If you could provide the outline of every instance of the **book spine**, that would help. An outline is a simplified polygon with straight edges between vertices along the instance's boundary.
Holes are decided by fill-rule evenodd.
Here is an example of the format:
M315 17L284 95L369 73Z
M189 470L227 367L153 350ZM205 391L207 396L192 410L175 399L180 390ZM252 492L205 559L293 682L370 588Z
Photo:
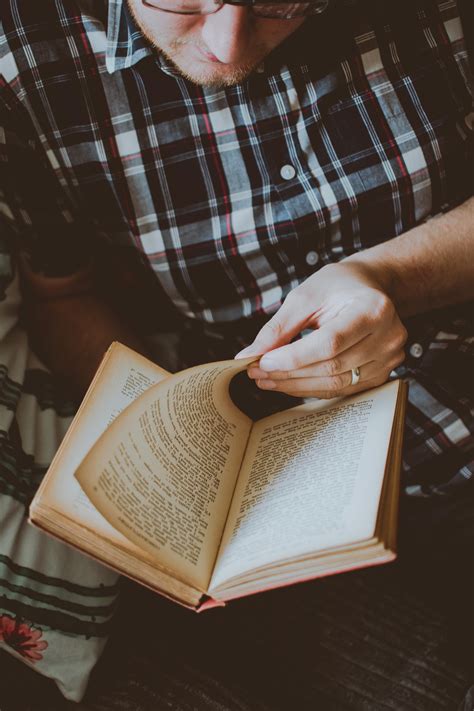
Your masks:
M204 596L200 602L195 609L198 613L211 609L218 607L226 607L226 602L212 598L208 596Z

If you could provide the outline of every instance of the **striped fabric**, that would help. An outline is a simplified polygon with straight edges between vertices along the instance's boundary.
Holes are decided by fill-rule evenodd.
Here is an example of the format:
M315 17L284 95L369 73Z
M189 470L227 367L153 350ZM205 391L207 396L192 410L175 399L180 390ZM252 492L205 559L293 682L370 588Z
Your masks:
M277 309L290 290L321 267L398 234L457 205L473 193L472 150L474 116L468 59L456 0L335 0L325 14L308 21L240 85L223 89L197 87L184 80L144 39L120 0L47 0L37 3L10 0L2 5L0 47L0 209L5 243L3 259L5 285L12 280L12 252L28 250L35 268L49 275L64 275L93 260L105 297L135 324L166 368L172 343L178 343L173 366L228 356L251 341L262 322ZM409 322L408 359L400 371L411 383L405 450L405 493L420 499L455 495L473 482L473 397L468 391L473 361L472 309L459 306ZM20 300L13 281L2 304L5 325L1 345L1 493L23 536L39 536L24 527L24 511L74 411L43 366L36 361L16 320ZM3 644L8 647L13 625L33 624L37 652L44 659L29 662L47 674L54 630L85 635L77 605L94 621L92 638L76 637L73 644L100 644L115 592L110 574L70 553L59 568L62 547L41 541L33 557L22 558L13 538L4 554L8 570L0 611L4 616ZM58 623L44 613L45 599L58 601ZM108 592L99 605L96 599L99 580ZM35 593L39 580L58 589ZM74 605L65 610L70 580ZM70 697L79 698L82 679ZM78 579L79 565L90 566Z
M71 420L74 411L72 403L65 399L54 380L30 350L25 332L18 321L20 300L17 278L11 272L11 260L4 250L1 255L2 271L2 291L0 303L0 356L1 370L0 393L0 645L41 673L53 678L67 699L79 700L84 692L89 674L104 646L118 591L116 575L32 528L26 522L25 513L32 497Z

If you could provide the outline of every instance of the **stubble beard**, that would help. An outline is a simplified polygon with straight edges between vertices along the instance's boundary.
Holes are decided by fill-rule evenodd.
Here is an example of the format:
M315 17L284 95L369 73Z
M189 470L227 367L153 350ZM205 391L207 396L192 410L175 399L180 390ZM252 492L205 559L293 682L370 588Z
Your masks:
M200 47L199 43L181 37L171 40L165 48L147 25L137 17L133 3L128 2L128 6L136 23L150 43L182 77L199 86L219 88L234 86L243 82L265 57L266 52L264 47L256 47L255 58L252 62L246 62L234 67L225 64L219 65L217 62L214 70L211 61L209 69L195 70L190 70L179 61L180 51L188 46ZM219 66L225 71L219 72Z
M161 49L160 51L182 76L189 81L199 86L213 88L222 88L231 87L239 84L245 81L259 63L258 61L243 63L236 66L221 65L224 71L219 71L220 65L216 63L216 69L211 65L208 70L196 71L188 71L185 66L182 66L172 58L171 53L176 57L179 53L179 48L190 43L175 40L169 53ZM173 53L176 49L176 54Z
M263 60L268 53L267 48L262 44L254 48L254 60L234 66L216 63L213 69L213 63L209 61L209 69L198 70L196 65L193 65L193 70L189 69L179 61L180 51L187 46L194 46L200 48L199 43L180 37L171 40L166 47L161 44L160 37L156 38L150 28L142 21L138 17L132 2L127 0L127 4L135 21L149 42L181 76L198 86L220 88L231 87L241 83L248 77ZM205 47L200 49L206 51ZM219 67L223 70L219 72Z
M162 54L165 58L182 77L191 82L199 86L213 88L223 88L235 86L243 82L254 70L261 60L257 59L253 61L239 64L235 66L225 65L220 65L216 62L216 67L210 62L209 69L198 70L197 65L193 67L193 71L189 69L179 61L179 57L180 51L188 46L193 46L200 47L195 43L181 39L176 39L172 41L166 49L161 46L151 37L146 33L148 39L153 45L156 50ZM265 51L261 48L259 53L257 50L258 57L265 57ZM221 66L224 71L218 71Z

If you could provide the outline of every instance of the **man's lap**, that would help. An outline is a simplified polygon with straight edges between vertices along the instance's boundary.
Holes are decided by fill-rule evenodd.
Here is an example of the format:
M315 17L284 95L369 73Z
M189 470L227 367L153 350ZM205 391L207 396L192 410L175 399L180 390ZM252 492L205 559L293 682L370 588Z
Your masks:
M468 337L460 339L447 338L450 351L461 355L450 367L454 383L428 377L433 368L424 371L425 360L405 368L405 375L412 379L403 483L415 497L402 496L400 527L400 562L382 569L355 573L273 592L231 604L228 609L197 617L129 584L121 615L114 623L114 649L110 645L89 697L94 701L104 688L112 709L120 695L121 679L127 686L123 694L132 694L134 674L139 675L144 699L169 693L174 683L188 699L190 682L207 709L219 702L225 708L295 708L289 703L293 697L301 709L324 701L324 708L374 708L389 693L401 703L391 708L411 708L413 702L403 701L403 694L412 694L419 708L437 708L422 705L418 671L423 668L432 689L439 685L440 700L458 699L468 679L465 673L467 640L460 634L469 627L468 564L473 548L473 488L468 476L472 438L453 437L469 425L465 414L474 408L460 390L465 376L460 372L473 348ZM43 642L52 628L51 618L43 615L59 594L49 584L64 577L65 588L76 585L73 604L83 608L76 573L81 556L43 537L40 560L15 559L23 539L40 535L26 524L27 506L65 431L73 411L57 384L30 352L24 334L14 325L1 342L3 377L2 499L19 508L18 540L2 553L7 562L0 613L6 621L26 620L34 631L43 629ZM435 394L442 405L436 422L418 415ZM83 582L89 593L98 585L101 567L91 563ZM62 598L61 623L76 616L68 607L72 601ZM104 597L90 624L105 622ZM445 674L437 677L428 655L445 666ZM56 550L64 550L63 570L58 574ZM66 632L76 649L80 637L71 629ZM407 690L407 675L416 678L415 689ZM113 585L105 607L112 605ZM151 674L151 665L163 671ZM394 686L382 679L397 679ZM112 581L104 569L104 581ZM23 577L19 586L18 565ZM132 655L140 660L136 669ZM452 480L455 485L438 486Z

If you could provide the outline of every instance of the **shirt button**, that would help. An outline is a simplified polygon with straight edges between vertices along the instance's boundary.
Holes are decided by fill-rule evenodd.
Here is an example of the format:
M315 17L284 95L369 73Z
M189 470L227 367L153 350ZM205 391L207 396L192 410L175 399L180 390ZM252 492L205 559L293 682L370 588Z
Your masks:
M414 343L410 346L409 351L410 355L414 357L415 358L419 358L422 356L423 352L423 348L421 344L417 343Z
M313 266L317 264L319 260L319 255L314 251L309 251L306 255L305 260L306 262L309 266Z
M470 131L474 131L474 112L472 112L466 115L464 120L467 127Z
M285 165L281 168L280 173L281 177L285 180L290 180L294 178L296 174L296 171L293 165L288 164L286 165Z
M315 14L319 14L325 11L327 8L329 4L329 0L320 0L320 1L316 3L313 7L313 11Z

